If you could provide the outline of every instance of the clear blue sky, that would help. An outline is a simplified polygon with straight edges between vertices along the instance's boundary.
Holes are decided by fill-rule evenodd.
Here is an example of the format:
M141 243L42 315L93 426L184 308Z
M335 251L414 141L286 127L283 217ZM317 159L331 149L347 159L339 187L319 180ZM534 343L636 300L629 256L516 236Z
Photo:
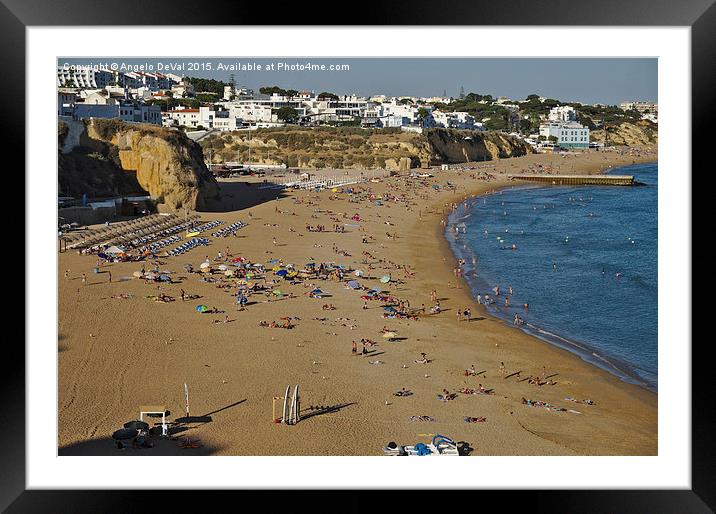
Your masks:
M256 89L262 86L275 85L288 89L304 89L345 94L401 96L440 96L445 90L449 96L457 97L462 85L466 93L472 92L521 99L532 93L565 101L592 103L617 104L626 100L657 101L657 77L658 61L654 58L350 58L205 58L149 58L58 59L58 63L83 64L89 63L146 64L153 66L152 71L173 72L165 66L171 63L183 63L187 68L191 62L211 63L212 71L172 71L178 75L195 76L227 81L232 71L217 71L218 64L257 63L263 66L273 63L349 64L351 71L297 71L283 70L235 71L236 84ZM165 68L159 69L159 63L163 63Z

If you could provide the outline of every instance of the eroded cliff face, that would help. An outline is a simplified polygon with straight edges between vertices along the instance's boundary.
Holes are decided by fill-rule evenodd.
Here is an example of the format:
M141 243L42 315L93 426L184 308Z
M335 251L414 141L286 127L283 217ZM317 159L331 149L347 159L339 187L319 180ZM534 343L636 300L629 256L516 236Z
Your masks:
M611 145L626 146L645 146L658 144L658 125L648 120L641 120L634 123L622 123L614 127L609 127L608 132L608 143ZM605 131L602 129L590 131L590 141L605 142Z
M202 210L209 199L218 198L219 188L214 177L208 170L204 162L201 147L178 131L147 125L127 124L117 120L95 119L86 122L86 131L80 139L80 145L60 159L60 179L62 183L63 169L62 161L73 160L75 169L87 163L87 159L92 157L106 168L115 168L111 176L116 176L116 170L120 170L130 177L129 181L148 193L168 210L187 208L194 210ZM104 188L102 176L90 177ZM84 155L82 160L72 154Z
M256 130L250 134L239 132L217 134L200 141L206 155L210 155L213 163L237 161L249 161L264 164L285 164L290 167L351 169L374 169L378 168L397 171L446 163L489 160L531 153L533 149L520 140L504 134L444 129L430 129L421 134L392 129L382 130L365 130L354 128L314 128L285 127L276 129Z
M508 135L496 132L474 132L446 129L432 129L425 132L425 136L432 151L431 164L447 164L501 159L533 153L532 147L519 139Z

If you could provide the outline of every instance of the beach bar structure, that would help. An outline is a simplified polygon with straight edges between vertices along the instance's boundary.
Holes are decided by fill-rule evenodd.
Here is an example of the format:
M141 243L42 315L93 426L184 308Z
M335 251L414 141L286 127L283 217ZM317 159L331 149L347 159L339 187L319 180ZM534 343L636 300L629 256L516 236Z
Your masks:
M555 185L602 185L625 186L631 186L635 184L634 180L634 176L622 175L598 175L511 175L507 177L513 180L517 180L544 183Z

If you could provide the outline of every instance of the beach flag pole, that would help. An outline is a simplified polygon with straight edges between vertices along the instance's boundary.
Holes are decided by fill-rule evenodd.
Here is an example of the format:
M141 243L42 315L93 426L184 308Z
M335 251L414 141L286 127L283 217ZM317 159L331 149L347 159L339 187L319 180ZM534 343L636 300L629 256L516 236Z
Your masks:
M189 393L188 386L185 382L184 385L185 400L186 412L186 417L189 417Z

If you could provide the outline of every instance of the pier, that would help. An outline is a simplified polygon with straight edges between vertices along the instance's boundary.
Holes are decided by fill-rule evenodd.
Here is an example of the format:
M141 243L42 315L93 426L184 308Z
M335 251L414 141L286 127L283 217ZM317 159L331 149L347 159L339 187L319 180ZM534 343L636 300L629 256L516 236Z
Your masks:
M553 185L600 185L623 186L631 186L635 185L634 176L622 175L509 175L510 180L516 180L545 183Z

